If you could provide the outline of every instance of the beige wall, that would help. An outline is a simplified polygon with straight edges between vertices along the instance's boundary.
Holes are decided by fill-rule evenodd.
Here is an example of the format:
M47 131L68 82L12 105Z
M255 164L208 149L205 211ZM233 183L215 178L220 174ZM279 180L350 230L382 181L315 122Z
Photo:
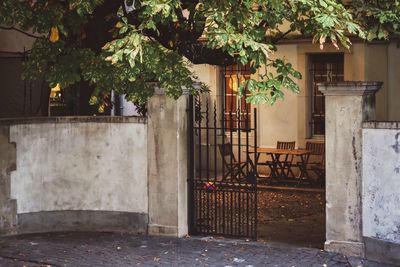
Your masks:
M299 44L286 44L278 46L278 50L273 57L283 57L292 63L294 68L298 70L302 73L303 78L297 81L300 87L300 93L297 95L285 89L285 100L277 102L274 106L259 105L259 144L262 146L275 146L278 140L287 141L296 141L297 146L304 147L306 139L311 138L310 129L310 98L311 92L310 88L309 65L308 59L310 54L321 53L344 53L345 80L365 80L365 49L363 44L354 44L350 50L342 48L338 50L327 43L321 51L318 45L307 43L301 43Z
M296 141L298 146L304 147L306 139L311 138L310 129L310 82L308 60L310 54L317 53L344 53L344 81L384 81L383 87L377 95L377 120L400 120L400 105L397 101L400 97L400 50L394 42L389 45L385 43L374 44L354 43L349 50L341 47L339 50L327 43L321 51L318 45L309 43L283 44L278 46L278 51L273 54L272 58L283 57L293 64L294 68L302 73L304 79L298 80L301 92L297 95L285 89L285 101L278 101L274 106L264 105L258 105L258 143L262 146L275 146L277 140L288 141ZM219 72L215 68L208 65L201 65L193 67L200 80L210 84L211 95L218 95L219 91L214 83L218 78ZM260 74L266 69L260 69Z
M298 133L299 123L301 123L298 118L299 101L302 97L285 90L285 101L278 101L274 106L264 105L258 105L258 133L260 146L276 146L277 140L288 141L298 141ZM285 45L278 48L278 52L271 56L274 58L283 57L292 63L294 68L298 69L297 45Z
M400 121L400 79L400 48L395 41L390 43L388 47L388 84L387 82L388 90L388 97L387 95L388 103L388 119L392 121Z
M365 81L382 81L383 83L382 87L376 95L376 112L377 120L380 121L388 120L388 112L389 108L388 103L388 48L387 44L366 44L365 47Z

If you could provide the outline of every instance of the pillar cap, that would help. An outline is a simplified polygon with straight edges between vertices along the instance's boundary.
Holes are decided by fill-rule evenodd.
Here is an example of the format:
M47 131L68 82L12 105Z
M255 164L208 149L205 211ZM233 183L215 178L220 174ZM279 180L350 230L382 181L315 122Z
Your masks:
M375 81L368 82L362 81L347 81L345 82L337 82L321 83L317 83L318 90L324 95L332 96L349 95L358 95L360 96L368 94L375 94L382 86L383 82Z

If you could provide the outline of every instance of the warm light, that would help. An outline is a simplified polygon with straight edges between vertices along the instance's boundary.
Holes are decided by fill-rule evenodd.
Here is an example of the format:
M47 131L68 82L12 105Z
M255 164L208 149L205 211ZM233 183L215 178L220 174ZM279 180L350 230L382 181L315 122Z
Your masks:
M231 87L233 92L236 93L238 92L238 82L236 78L235 76L235 78L231 78L231 79L233 83L232 82L232 87Z
M52 43L54 43L58 41L59 39L59 32L58 28L54 26L54 27L51 28L50 32L50 36L49 38Z
M59 94L61 90L60 84L58 82L57 85L52 88L51 89L50 94L50 98L56 98Z
M243 75L240 75L237 79L237 77L235 74L234 76L230 76L229 83L229 88L231 88L234 93L237 94L239 86L238 81L239 79L240 84L244 83L246 79L245 78Z

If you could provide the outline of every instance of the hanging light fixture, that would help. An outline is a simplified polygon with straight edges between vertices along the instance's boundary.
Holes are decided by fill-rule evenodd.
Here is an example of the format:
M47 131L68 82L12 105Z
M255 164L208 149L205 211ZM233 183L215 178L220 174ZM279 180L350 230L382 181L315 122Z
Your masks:
M232 88L231 86L233 92L236 94L238 93L238 80L236 75L232 76L231 75L232 82L233 80L232 86Z
M124 0L124 3L125 9L128 14L136 9L135 6L135 0L133 0L131 5L128 4L128 0Z

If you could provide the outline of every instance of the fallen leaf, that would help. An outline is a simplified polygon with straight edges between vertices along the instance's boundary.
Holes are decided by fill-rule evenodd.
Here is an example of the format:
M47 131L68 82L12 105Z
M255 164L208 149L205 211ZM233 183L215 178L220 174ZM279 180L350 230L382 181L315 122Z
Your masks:
M246 260L245 259L235 258L232 260L236 263L242 263Z

